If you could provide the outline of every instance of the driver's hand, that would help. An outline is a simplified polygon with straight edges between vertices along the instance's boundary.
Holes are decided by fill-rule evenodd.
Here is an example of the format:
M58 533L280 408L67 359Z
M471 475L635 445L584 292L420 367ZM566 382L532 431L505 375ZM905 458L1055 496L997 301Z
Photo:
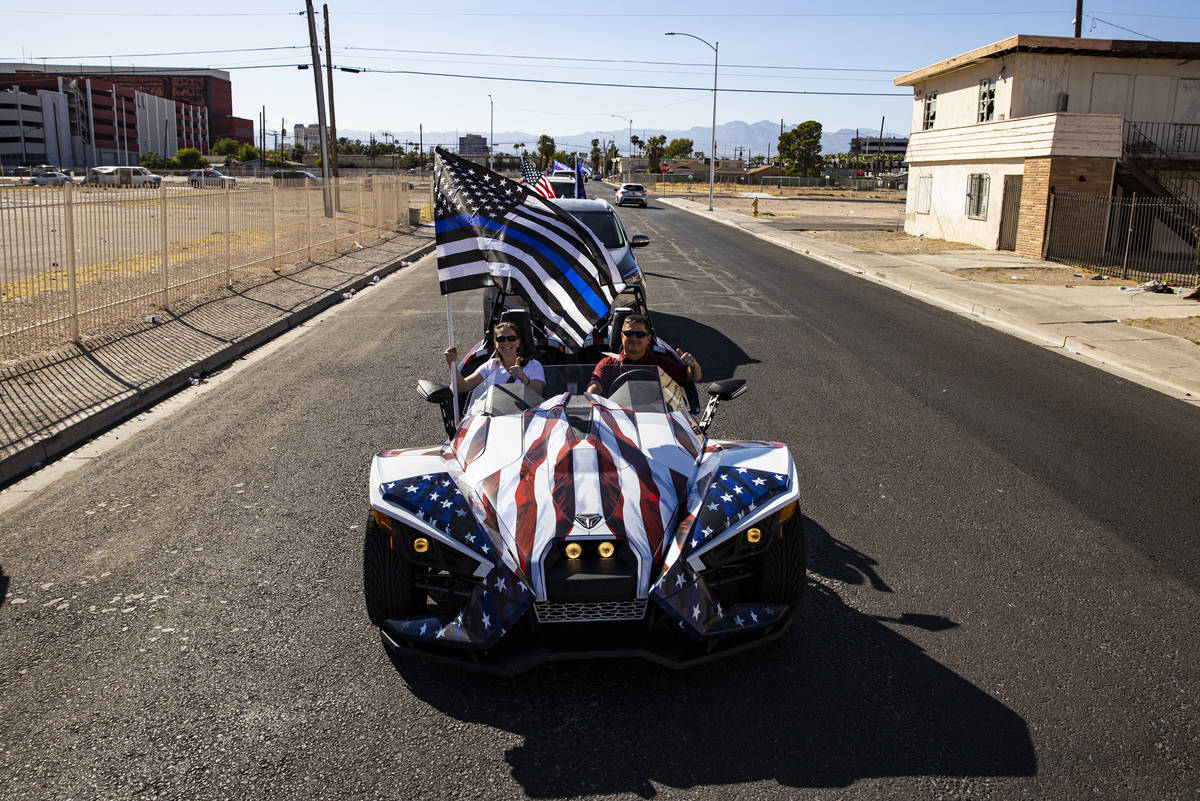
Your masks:
M444 353L445 359L447 364L453 365L457 363L458 359L457 349L453 347L448 347Z
M510 376L523 383L528 383L529 380L521 366L518 364L514 364L513 367L508 370Z

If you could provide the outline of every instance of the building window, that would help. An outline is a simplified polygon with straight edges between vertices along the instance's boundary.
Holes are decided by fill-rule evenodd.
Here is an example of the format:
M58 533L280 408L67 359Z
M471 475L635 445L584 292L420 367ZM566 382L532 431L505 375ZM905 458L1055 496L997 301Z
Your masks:
M996 79L992 78L980 80L979 87L979 99L978 122L982 123L994 120L995 103Z
M931 207L932 181L932 175L927 175L923 176L919 176L918 181L915 213L924 214L929 214Z
M987 208L990 183L990 176L986 174L971 174L968 181L966 207L966 214L969 218L983 220L987 219Z
M935 123L937 99L937 92L927 92L924 103L922 130L932 129Z

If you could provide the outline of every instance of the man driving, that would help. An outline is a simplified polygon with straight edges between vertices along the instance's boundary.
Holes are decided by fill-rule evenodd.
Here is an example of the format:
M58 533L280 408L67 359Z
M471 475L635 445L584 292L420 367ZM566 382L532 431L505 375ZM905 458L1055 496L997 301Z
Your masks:
M622 327L622 349L616 357L606 357L598 363L591 377L587 392L603 394L625 365L659 367L678 383L700 381L702 370L696 359L689 353L680 352L680 362L666 354L654 352L650 348L653 338L652 326L649 318L643 315L631 314L625 318Z

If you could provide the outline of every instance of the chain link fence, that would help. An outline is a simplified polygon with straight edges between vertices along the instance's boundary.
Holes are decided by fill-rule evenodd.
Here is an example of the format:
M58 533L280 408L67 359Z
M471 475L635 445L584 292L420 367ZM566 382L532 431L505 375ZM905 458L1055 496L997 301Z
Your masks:
M1070 193L1054 193L1051 200L1045 247L1045 259L1087 268L1108 276L1141 281L1157 280L1179 286L1196 286L1200 280L1200 221L1190 203L1153 197L1100 197Z
M0 359L24 356L103 330L107 326L170 308L173 303L230 286L235 282L281 271L289 265L323 259L336 252L362 246L419 221L409 206L428 216L429 192L392 175L337 180L329 192L335 213L325 216L325 188L312 180L241 182L234 186L196 188L167 182L158 187L0 187Z

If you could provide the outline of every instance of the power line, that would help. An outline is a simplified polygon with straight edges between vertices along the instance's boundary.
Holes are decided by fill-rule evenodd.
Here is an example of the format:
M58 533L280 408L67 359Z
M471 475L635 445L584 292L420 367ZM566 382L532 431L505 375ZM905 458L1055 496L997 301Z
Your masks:
M302 50L307 48L300 46L276 46L274 47L242 48L219 50L209 50L187 51L152 53L108 54L81 56L76 55L68 56L38 56L50 60L61 60L71 62L79 60L118 58L164 57L171 56L225 54L248 52L259 52L289 50Z
M579 62L636 64L645 65L710 67L712 62L651 61L647 60L541 56L488 53L362 47L346 46L345 51L358 51L404 53L427 55L444 55L474 57L505 58L545 61L545 60ZM909 70L897 69L835 67L810 67L767 65L724 64L723 67L809 71L876 72L894 74L902 74Z
M437 77L449 77L497 81L614 88L628 88L697 91L705 91L704 87L654 85L646 84L629 84L542 79L430 72L409 70L358 68L363 73L402 74ZM875 96L912 97L909 92L841 92L804 90L750 89L722 88L720 92L731 93L847 96Z

